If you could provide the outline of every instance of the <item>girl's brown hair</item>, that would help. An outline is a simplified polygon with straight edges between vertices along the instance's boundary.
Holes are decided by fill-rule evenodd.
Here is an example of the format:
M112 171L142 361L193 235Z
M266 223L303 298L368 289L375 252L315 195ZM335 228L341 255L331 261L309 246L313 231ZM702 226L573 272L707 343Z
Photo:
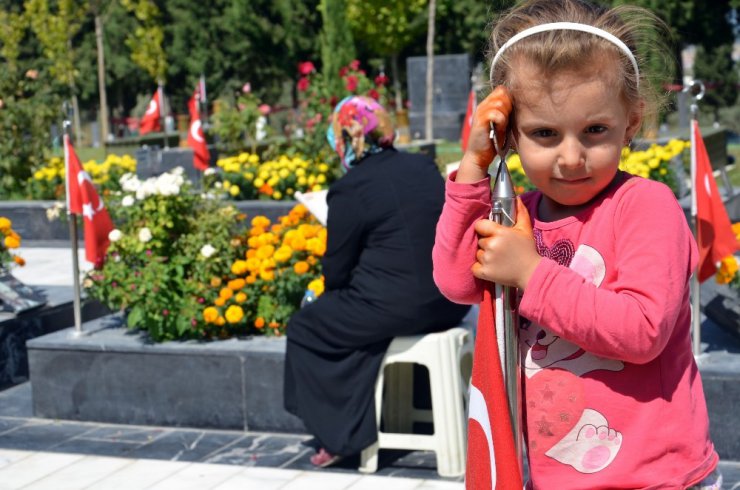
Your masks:
M657 66L663 81L672 71L669 67L670 54L665 41L670 36L666 25L651 12L640 7L625 5L609 8L582 0L526 0L503 14L493 25L489 46L489 61L498 52L505 42L518 33L533 26L557 22L572 22L590 25L610 33L623 41L635 57L640 68L639 81L629 58L616 45L605 39L589 33L569 30L553 30L532 35L519 41L508 47L496 64L491 81L493 87L502 84L511 89L512 62L521 57L536 65L544 77L549 77L562 71L584 69L609 55L616 61L615 66L617 79L620 83L620 96L632 107L643 104L645 121L650 125L654 124L665 99L665 94L648 69ZM648 68L647 59L652 62Z

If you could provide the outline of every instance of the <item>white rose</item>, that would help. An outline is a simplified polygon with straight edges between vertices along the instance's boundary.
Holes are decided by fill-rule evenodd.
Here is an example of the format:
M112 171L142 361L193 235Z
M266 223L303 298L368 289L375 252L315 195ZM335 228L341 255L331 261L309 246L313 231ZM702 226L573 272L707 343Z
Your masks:
M146 243L152 239L152 234L148 227L144 227L139 230L138 237L140 242Z
M116 242L120 240L122 238L123 234L119 229L114 229L109 233L108 237L111 242Z
M212 175L216 173L216 169L212 167L208 167L204 172L204 176L208 176Z
M201 248L200 253L202 255L206 258L210 258L216 251L216 250L212 245L208 244L206 244Z
M127 195L122 199L121 203L123 207L128 207L132 206L135 202L135 198L131 195Z

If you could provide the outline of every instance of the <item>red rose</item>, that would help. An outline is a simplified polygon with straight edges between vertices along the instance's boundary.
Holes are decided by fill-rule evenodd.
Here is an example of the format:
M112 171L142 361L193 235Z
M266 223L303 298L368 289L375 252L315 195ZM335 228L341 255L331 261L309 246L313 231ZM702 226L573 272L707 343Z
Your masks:
M349 68L346 66L341 68L340 68L339 72L339 76L343 78L347 73Z
M368 92L368 96L369 96L377 101L380 97L380 94L374 89L370 89Z
M387 84L389 80L389 79L386 75L381 73L381 74L375 77L374 81L377 87L378 86L383 86Z
M302 62L298 64L298 70L300 75L305 76L315 71L315 67L313 63L309 61L305 61L307 62Z
M351 75L346 78L346 82L345 87L347 91L353 92L356 90L358 83L358 79L355 75Z
M306 91L309 87L310 86L310 82L307 77L303 77L298 81L297 85L297 89L302 92Z
M356 59L355 58L348 66L353 70L358 70L360 66L360 61Z

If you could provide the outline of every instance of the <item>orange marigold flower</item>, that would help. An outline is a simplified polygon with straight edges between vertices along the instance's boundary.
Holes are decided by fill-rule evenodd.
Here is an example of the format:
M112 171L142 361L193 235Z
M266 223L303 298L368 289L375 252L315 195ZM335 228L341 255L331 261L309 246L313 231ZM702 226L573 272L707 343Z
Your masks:
M15 255L13 258L14 262L20 266L25 266L26 262L22 257Z
M234 291L237 291L241 289L246 285L245 280L241 278L237 278L232 280L228 282L228 288Z
M261 259L266 259L272 257L275 251L275 247L272 245L262 245L257 251L257 257Z
M274 256L275 261L282 263L287 262L291 258L292 254L292 249L286 245L283 245L275 251Z
M214 300L214 304L220 307L225 305L226 299L222 298L223 297L219 297Z
M264 194L270 196L274 193L273 188L267 183L265 183L261 186L260 186L258 191L262 194Z
M291 241L291 245L294 250L301 251L305 250L306 246L306 240L302 235L298 234L296 234Z
M9 219L5 217L0 217L0 232L6 232L6 231L11 229L12 225L12 221Z
M211 278L210 283L211 287L219 287L222 283L222 282L221 278L216 277L212 277L214 278Z
M233 295L233 291L229 287L225 287L221 289L219 293L219 297L225 299L223 300L227 300L230 299Z
M738 272L738 262L734 256L728 256L722 260L715 276L716 282L720 284L729 284L734 278Z
M253 248L247 249L245 257L248 259L256 257L256 255L257 251Z
M20 247L20 240L16 236L10 235L5 237L4 242L6 248L9 249L14 249Z
M260 227L264 229L265 228L269 227L271 223L270 219L263 215L259 215L254 217L251 221L252 228L253 227Z
M274 270L270 269L266 269L261 271L260 271L259 275L262 280L268 281L272 281L274 278Z
M248 276L247 276L245 280L247 284L254 284L256 281L256 276L251 274Z
M313 280L308 284L307 289L313 291L317 297L323 293L325 288L323 276Z
M214 323L218 326L222 326L225 325L226 321L224 317L223 316L219 316Z
M295 273L301 275L305 273L309 270L310 266L309 265L306 261L299 261L294 264L294 269Z
M270 322L268 326L272 328L279 328L281 326L280 323L273 321L271 322Z
M260 317L257 317L254 323L254 326L259 329L263 328L265 324L265 322L264 318Z
M239 303L242 303L246 301L247 299L247 294L243 292L240 292L235 295L235 301Z

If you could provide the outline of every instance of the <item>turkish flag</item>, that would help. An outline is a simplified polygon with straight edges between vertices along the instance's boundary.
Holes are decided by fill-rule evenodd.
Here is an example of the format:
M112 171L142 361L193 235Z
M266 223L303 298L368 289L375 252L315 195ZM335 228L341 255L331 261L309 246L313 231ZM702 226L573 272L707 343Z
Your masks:
M65 144L65 155L67 162L66 174L67 178L67 205L70 213L83 216L86 256L86 260L96 265L102 263L109 244L108 236L114 227L108 212L97 192L88 173L83 168L70 141L69 136L65 134L64 138Z
M698 123L695 119L692 123L693 128L692 159L695 167L693 187L694 208L693 213L697 220L697 240L699 251L698 280L702 282L716 274L718 263L723 259L734 254L738 250L739 245L734 233L715 180L713 175L712 168L699 128Z
M522 490L523 484L508 406L508 401L497 342L493 293L494 284L490 283L484 292L484 298L480 308L474 352L469 407L467 462L465 482L467 490Z
M474 89L471 89L468 100L467 108L465 118L463 122L461 134L461 147L463 152L465 152L467 147L469 137L475 111L476 107L476 94Z
M196 88L188 103L190 118L190 123L187 140L189 146L193 149L194 155L194 159L193 163L196 169L203 171L207 169L210 165L210 155L202 128L200 116L199 103L201 93L199 88Z
M157 90L150 101L147 110L141 120L139 127L141 135L154 131L158 132L161 131L161 110L160 91Z

